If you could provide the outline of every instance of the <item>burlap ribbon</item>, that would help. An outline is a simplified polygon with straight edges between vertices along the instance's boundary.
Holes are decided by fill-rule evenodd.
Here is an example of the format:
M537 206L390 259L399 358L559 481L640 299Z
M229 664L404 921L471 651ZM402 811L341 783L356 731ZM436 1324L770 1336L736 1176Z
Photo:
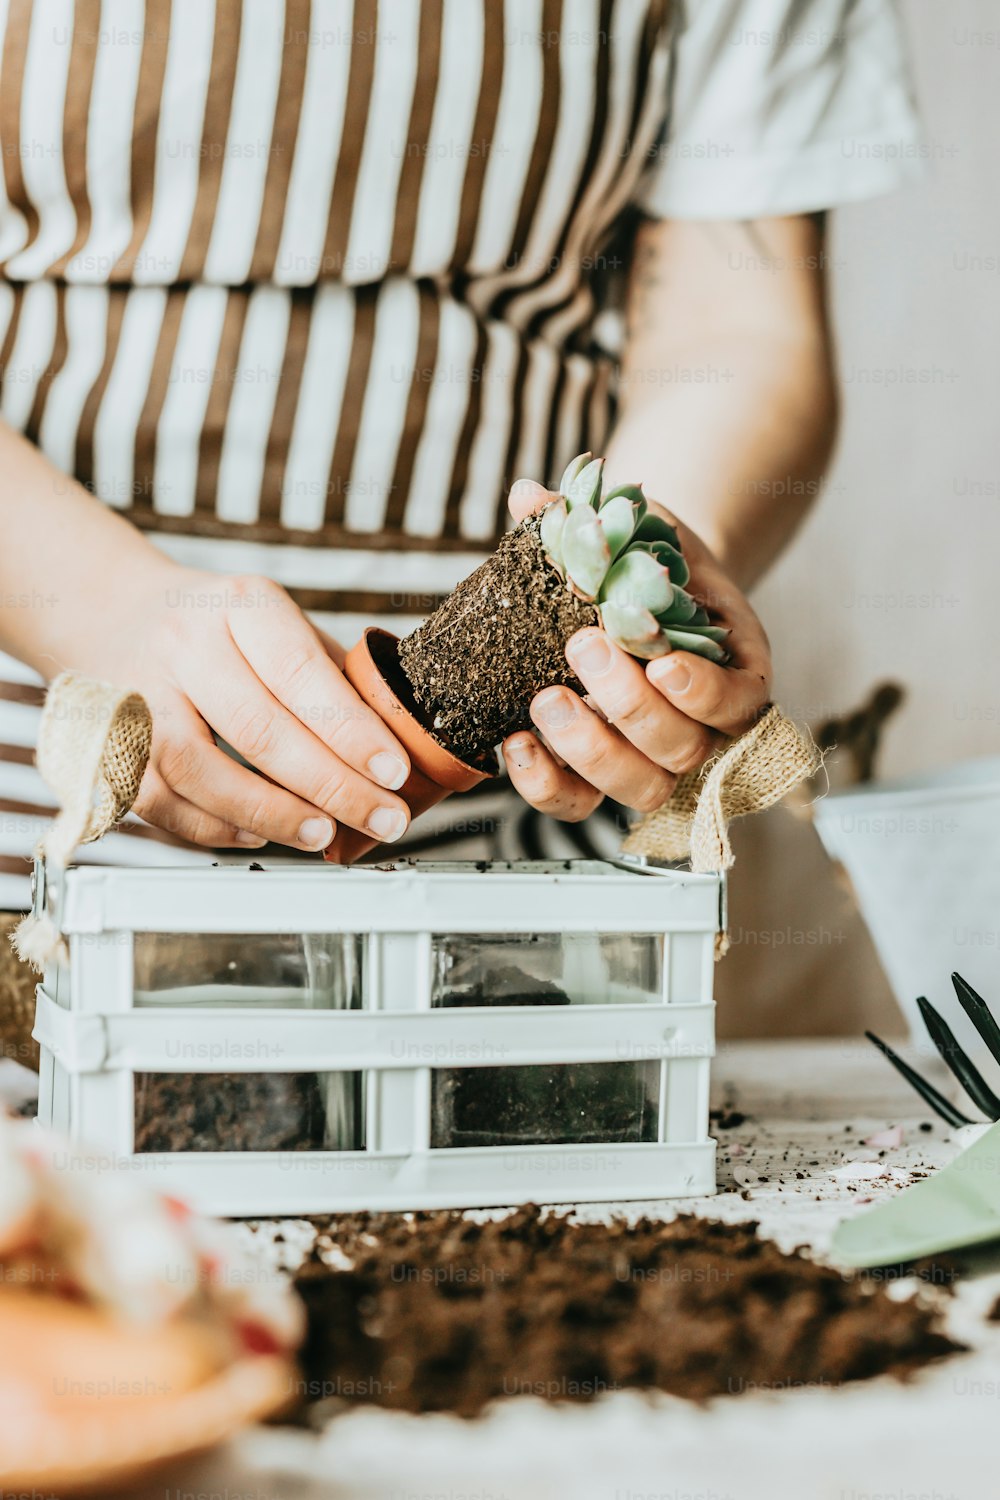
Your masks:
M49 689L41 719L36 756L37 769L56 798L59 811L39 842L36 852L44 857L48 870L65 870L78 846L98 839L123 817L135 800L147 764L152 734L152 717L141 695L67 672L56 678ZM35 911L21 921L12 939L19 955L39 971L60 947L60 936L47 912Z
M680 776L671 797L660 808L644 817L631 831L623 845L624 852L670 861L690 860L692 870L701 873L726 871L734 862L728 828L730 820L771 807L820 766L820 755L815 745L773 704L749 731L731 743L700 770ZM717 943L717 957L728 949L728 937L722 933Z

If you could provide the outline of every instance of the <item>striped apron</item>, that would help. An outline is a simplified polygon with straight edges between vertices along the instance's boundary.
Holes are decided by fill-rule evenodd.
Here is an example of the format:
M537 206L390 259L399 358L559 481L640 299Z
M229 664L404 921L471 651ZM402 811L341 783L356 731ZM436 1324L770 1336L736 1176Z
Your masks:
M504 528L506 488L519 473L552 479L575 451L601 448L613 414L617 317L638 188L666 121L671 40L664 0L214 0L0 0L0 411L4 420L186 566L272 576L327 630L348 644L372 621L407 630L487 554ZM30 762L42 687L27 667L0 655L0 909L24 904L26 861L52 803ZM91 857L119 862L208 858L132 818ZM45 595L44 562L22 590Z

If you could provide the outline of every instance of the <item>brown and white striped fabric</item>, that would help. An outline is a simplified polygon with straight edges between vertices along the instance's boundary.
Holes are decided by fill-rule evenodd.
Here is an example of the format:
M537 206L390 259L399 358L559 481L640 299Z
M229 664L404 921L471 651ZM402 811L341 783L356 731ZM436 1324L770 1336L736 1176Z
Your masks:
M612 360L594 342L604 244L628 206L665 118L669 40L664 0L206 0L0 0L0 362L3 418L182 561L213 570L266 572L343 639L385 614L399 627L427 610L480 560L503 528L505 490L515 474L554 475L574 452L603 438L612 404ZM30 674L7 662L0 691L0 877L16 874L48 802L29 763L40 692ZM107 857L139 857L123 838L115 838Z
M309 607L366 614L423 603L446 590L504 527L504 486L516 472L547 476L608 425L612 367L592 338L601 247L631 198L664 119L668 52L662 0L242 0L37 0L0 0L6 15L0 81L3 200L0 204L2 414L63 467L190 562L227 568L231 540L291 547L278 574Z
M577 450L601 447L614 409L614 291L649 174L657 173L656 213L671 212L666 177L686 164L661 152L679 24L667 0L74 0L0 0L0 416L185 564L222 572L260 572L276 579L345 642L382 616L402 630L480 561L504 527L504 493L518 473L551 479ZM766 115L768 59L727 45L736 22L752 10L776 31L798 0L695 0L680 38L688 101L712 84L742 148ZM0 907L23 897L22 862L45 817L46 796L30 764L41 688L28 670L0 656ZM830 126L843 68L829 49L814 111L798 135ZM142 829L139 838L111 838L100 858L131 859L164 836ZM781 176L784 205L800 192L767 140L765 191ZM834 16L885 9L884 0L817 0ZM798 97L786 57L769 92L776 102ZM745 75L718 89L721 66ZM724 182L716 178L716 207L726 213ZM689 109L689 130L712 128ZM745 170L738 201L749 202Z

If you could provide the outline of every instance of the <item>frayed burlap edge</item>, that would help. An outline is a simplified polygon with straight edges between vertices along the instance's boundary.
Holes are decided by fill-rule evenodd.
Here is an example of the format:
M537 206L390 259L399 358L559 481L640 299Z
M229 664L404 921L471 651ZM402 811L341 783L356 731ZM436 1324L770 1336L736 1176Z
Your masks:
M770 808L819 767L821 757L814 743L773 704L754 726L699 770L680 777L671 796L660 808L647 815L629 832L622 851L668 861L690 861L692 871L699 873L724 872L734 864L727 824L733 819ZM719 958L728 950L728 936L722 932L717 939L716 954Z
M127 813L136 798L148 758L152 732L152 718L144 699L138 694L65 671L49 687L40 723L36 757L37 769L57 799L59 811L39 845L48 862L64 869L79 845L99 839Z
M145 771L152 737L152 716L142 696L67 671L56 678L49 689L40 722L36 762L40 774L56 798L58 810L35 851L43 856L50 872L65 869L79 845L95 841L116 824L132 806ZM50 957L65 950L61 937L47 912L33 912L22 920L10 938L19 957L41 973Z

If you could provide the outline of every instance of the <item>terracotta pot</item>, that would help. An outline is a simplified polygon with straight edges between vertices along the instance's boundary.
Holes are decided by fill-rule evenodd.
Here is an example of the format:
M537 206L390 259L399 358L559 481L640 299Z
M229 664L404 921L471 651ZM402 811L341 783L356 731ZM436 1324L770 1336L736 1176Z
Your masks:
M361 698L385 721L410 756L411 774L399 792L415 817L443 800L449 793L465 791L496 773L495 766L472 766L449 752L419 723L415 701L397 657L398 637L372 626L348 653L343 671ZM349 865L379 842L367 834L341 824L331 845L324 852L324 857L332 862Z

